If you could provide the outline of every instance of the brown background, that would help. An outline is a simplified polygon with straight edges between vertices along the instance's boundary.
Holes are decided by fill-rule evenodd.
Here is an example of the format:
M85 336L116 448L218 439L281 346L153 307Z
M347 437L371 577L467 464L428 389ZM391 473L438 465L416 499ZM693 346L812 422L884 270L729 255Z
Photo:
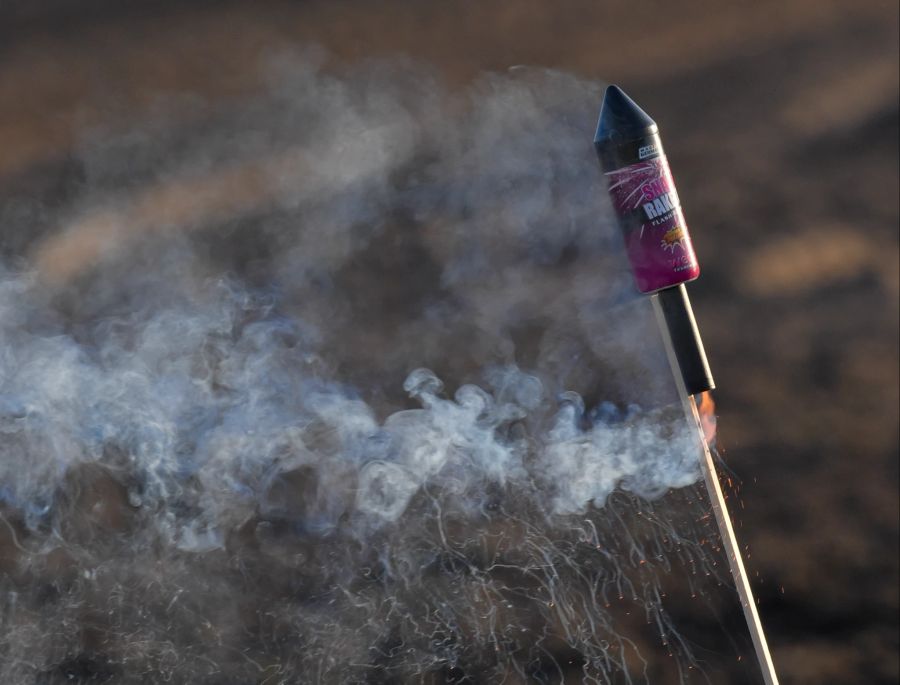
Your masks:
M777 663L785 683L863 683L898 682L898 13L896 1L688 2L294 2L25 2L0 4L0 193L50 200L81 128L138 118L160 92L197 93L226 104L253 90L258 58L279 48L316 41L342 61L373 55L409 54L434 64L451 83L463 83L480 72L524 63L570 70L584 78L621 82L660 123L705 274L691 289L719 386L720 433L727 461L744 482L732 504ZM22 240L3 237L5 255L17 254Z

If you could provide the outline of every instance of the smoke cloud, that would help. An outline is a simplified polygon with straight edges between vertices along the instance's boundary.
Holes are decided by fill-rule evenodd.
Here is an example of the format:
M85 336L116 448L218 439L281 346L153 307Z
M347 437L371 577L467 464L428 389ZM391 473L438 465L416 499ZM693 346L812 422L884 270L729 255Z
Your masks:
M9 683L78 681L230 683L557 682L571 672L599 683L649 673L629 618L611 603L631 600L686 670L693 662L664 609L659 578L677 568L715 572L691 512L699 472L694 441L677 411L662 350L647 303L635 297L589 142L600 88L565 74L524 68L482 77L463 92L450 92L427 69L397 60L326 69L324 57L307 53L279 57L262 67L266 85L255 96L225 109L188 98L163 100L156 115L130 130L86 132L77 155L78 192L51 210L52 231L9 220L3 231L19 236L20 253L7 255L0 276L0 585L3 592L0 679Z

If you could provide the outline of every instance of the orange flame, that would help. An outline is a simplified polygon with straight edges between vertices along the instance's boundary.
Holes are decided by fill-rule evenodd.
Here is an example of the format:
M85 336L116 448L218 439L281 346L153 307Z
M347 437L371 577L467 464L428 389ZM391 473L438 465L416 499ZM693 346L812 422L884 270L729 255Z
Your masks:
M710 391L705 391L700 396L700 400L698 406L698 412L700 417L700 421L706 441L711 446L715 444L716 436L717 419L715 413L715 404Z

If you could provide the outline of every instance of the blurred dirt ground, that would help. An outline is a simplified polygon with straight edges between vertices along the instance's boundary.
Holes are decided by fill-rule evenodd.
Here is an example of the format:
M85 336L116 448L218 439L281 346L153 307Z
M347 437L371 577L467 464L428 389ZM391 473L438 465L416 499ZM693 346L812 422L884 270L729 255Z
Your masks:
M621 82L659 121L705 273L691 289L719 386L720 433L726 459L744 484L731 500L783 683L889 683L898 681L898 191L898 9L895 1L689 2L357 2L131 2L7 0L0 10L0 194L52 202L60 192L60 172L83 127L100 123L113 127L151 109L159 92L191 94L227 102L254 90L259 56L316 41L341 61L376 55L408 54L434 64L450 82L464 82L479 72L527 64L570 70L585 78ZM7 257L23 248L22 236L0 236Z

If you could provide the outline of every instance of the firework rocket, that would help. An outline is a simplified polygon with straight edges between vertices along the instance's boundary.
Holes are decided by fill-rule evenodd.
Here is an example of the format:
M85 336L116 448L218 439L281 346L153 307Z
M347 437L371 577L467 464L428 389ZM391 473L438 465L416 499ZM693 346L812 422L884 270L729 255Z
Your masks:
M607 88L601 110L594 144L607 181L612 202L624 235L626 249L638 290L650 296L687 420L696 426L700 447L701 465L706 485L765 683L777 685L778 681L716 472L713 457L702 427L695 397L715 387L685 285L699 276L700 270L655 121L618 87L613 84Z
M691 396L715 388L715 386L684 284L697 278L700 272L680 203L662 146L656 123L620 89L613 85L606 90L594 143L609 185L610 195L624 233L626 249L638 289L644 293L658 293L654 299L662 308L687 391Z

